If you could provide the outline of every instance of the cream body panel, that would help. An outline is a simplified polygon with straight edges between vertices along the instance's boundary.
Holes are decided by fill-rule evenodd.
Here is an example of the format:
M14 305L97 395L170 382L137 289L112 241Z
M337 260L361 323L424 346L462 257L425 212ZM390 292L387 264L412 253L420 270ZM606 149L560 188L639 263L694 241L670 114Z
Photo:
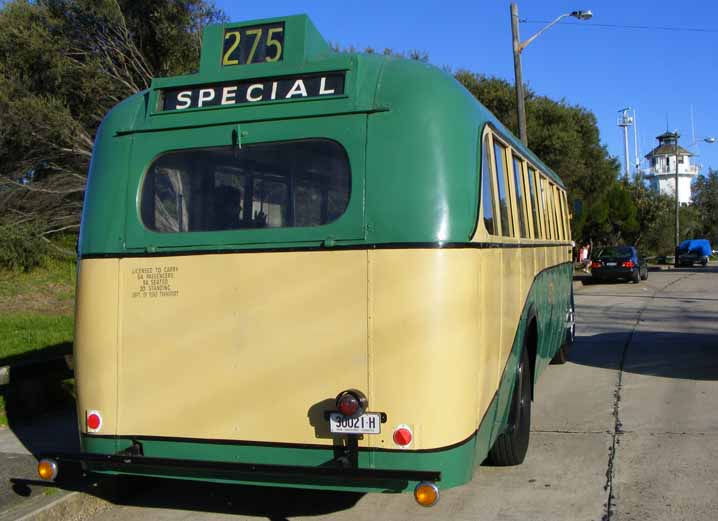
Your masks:
M479 364L478 400L479 422L483 418L497 390L503 369L504 363L502 352L502 329L501 325L504 295L503 286L503 250L496 248L476 250L476 260L479 272L479 306L475 313L479 318L480 330L479 335L481 348Z
M102 424L98 434L109 435L116 434L117 402L118 279L119 275L119 259L88 259L80 261L77 282L74 345L74 371L76 380L78 425L81 433L87 432L85 418L88 410L98 410L102 417Z
M367 389L367 316L366 251L252 253L123 259L120 264L122 317L119 394L119 433L123 435L145 435L294 443L333 444L322 413L342 389ZM137 276L168 273L171 277L147 284ZM164 287L165 296L139 290L143 288Z
M468 249L446 250L439 249L409 250L374 250L369 253L369 281L371 288L370 316L373 388L370 402L388 415L388 426L379 437L372 437L372 444L386 448L396 448L392 440L392 432L398 424L409 424L414 430L415 440L410 448L421 449L444 447L466 439L476 430L478 423L478 407L475 389L479 381L495 387L494 372L485 370L487 380L479 374L480 364L486 357L481 354L483 348L479 340L478 272L477 251Z

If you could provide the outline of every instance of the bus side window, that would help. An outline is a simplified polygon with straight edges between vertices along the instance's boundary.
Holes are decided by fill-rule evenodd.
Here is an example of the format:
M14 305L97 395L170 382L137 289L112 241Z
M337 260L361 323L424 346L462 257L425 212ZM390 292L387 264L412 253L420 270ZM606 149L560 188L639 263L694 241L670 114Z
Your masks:
M548 185L548 194L549 202L551 209L550 215L552 223L553 233L553 239L560 239L558 224L558 218L556 205L555 194L555 186L549 182Z
M494 217L495 213L494 202L491 179L490 158L490 142L487 134L483 143L481 159L481 185L483 213L484 224L488 233L492 235L496 234Z
M531 210L533 221L533 237L536 239L540 238L538 215L538 210L535 185L535 176L536 178L535 170L529 166L527 170L529 192L528 196L531 206Z
M554 227L556 231L554 238L561 239L561 229L560 224L561 220L560 216L558 212L558 201L556 197L556 185L552 183L549 185L551 188L549 195L551 198L551 205L553 208L553 219Z
M566 240L571 240L571 222L570 213L568 209L567 196L567 192L562 192L562 199L564 211L566 226Z
M554 183L549 183L549 196L552 208L552 214L553 222L555 229L555 239L561 239L560 226L560 222L556 200L556 191Z
M546 216L548 233L549 239L556 240L556 227L554 211L551 195L551 185L547 178L543 178L542 181L543 189L543 193L546 209Z
M518 217L520 233L520 237L525 238L527 237L527 232L525 202L523 195L523 190L522 181L523 177L522 168L522 160L516 156L512 156L512 162L514 177L515 188Z
M544 201L542 200L541 181L541 177L539 172L535 171L534 187L536 192L536 197L538 216L538 225L539 235L541 239L545 239L547 235L545 227L545 212Z
M546 192L546 181L543 175L540 175L538 182L542 207L543 218L542 218L544 229L544 239L552 239L552 232L549 218L550 208L548 205L548 200Z
M501 222L501 233L505 236L513 236L511 225L512 218L511 215L510 201L508 198L506 182L506 147L494 140L494 164L496 175L496 184L498 188L500 218Z
M565 211L563 203L562 191L557 187L557 203L559 210L560 219L561 227L560 225L561 231L561 239L566 241L567 235L566 224Z

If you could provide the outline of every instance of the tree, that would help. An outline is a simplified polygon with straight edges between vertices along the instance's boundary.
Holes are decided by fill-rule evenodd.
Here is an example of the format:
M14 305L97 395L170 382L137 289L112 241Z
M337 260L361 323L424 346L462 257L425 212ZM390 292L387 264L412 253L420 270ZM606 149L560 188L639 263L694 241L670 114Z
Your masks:
M628 183L624 182L618 182L613 185L608 194L609 216L609 220L611 228L611 234L608 242L612 244L634 243L640 228L637 218L637 209L633 202L629 188Z
M225 20L223 13L204 0L154 0L139 2L128 0L13 0L0 6L0 192L0 228L29 223L46 238L54 233L78 229L87 170L91 156L95 132L105 114L119 101L149 86L156 75L189 73L198 67L201 28L208 23Z
M637 210L636 217L638 228L634 243L644 255L660 255L673 254L675 239L674 235L675 209L675 200L670 196L661 193L657 190L647 188L642 180L638 179L629 185L630 196Z
M699 216L701 226L699 232L700 237L709 239L713 245L718 244L718 171L710 169L707 175L698 176L695 180L692 187L693 199L693 204Z

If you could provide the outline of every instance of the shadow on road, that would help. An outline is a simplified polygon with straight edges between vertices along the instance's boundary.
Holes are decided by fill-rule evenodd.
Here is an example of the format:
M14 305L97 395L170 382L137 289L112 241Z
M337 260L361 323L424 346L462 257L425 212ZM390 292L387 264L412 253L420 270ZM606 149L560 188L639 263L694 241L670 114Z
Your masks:
M581 365L611 369L619 369L624 347L630 341L624 360L623 370L632 373L669 378L701 380L718 380L718 335L705 333L648 332L640 331L631 336L627 332L598 334L593 336L578 336L570 352L569 361ZM606 349L606 346L620 346L616 349Z
M705 273L718 273L718 265L712 264L704 267L700 266L686 267L674 268L673 272L674 271L678 272Z
M151 509L170 509L197 512L252 516L280 521L298 516L323 515L352 508L365 494L357 493L256 486L131 476L99 476L84 476L79 465L66 465L62 476L56 485L65 490L82 492L111 502L115 505ZM45 482L23 479L12 479L14 492L22 496L33 486L47 486ZM152 520L152 513L146 516Z
M353 508L364 495L359 493L326 491L299 489L184 481L157 478L152 480L143 479L138 482L142 488L130 482L127 497L115 499L118 504L145 508L174 509L189 511L218 513L261 517L279 521L298 516L321 515Z
M116 476L85 475L78 464L64 463L57 482L53 484L27 477L35 473L25 468L14 470L18 473L7 476L3 487L12 487L0 495L29 497L35 490L53 486L69 491L78 491L98 497L119 505L231 514L240 514L267 518L273 520L284 520L294 516L326 514L351 508L363 497L362 493L339 492L187 481L181 480L127 476ZM59 411L28 421L11 422L11 429L19 441L35 456L45 453L79 451L79 446L74 408L66 407Z

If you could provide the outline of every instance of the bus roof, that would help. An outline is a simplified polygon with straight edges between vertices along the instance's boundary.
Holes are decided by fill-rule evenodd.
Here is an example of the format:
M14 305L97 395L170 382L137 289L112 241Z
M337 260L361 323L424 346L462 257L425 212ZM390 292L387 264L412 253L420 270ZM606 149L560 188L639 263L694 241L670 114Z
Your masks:
M80 241L81 253L129 251L124 215L137 210L130 207L136 194L128 196L128 177L142 175L129 169L128 161L117 161L117 157L129 156L139 147L148 145L139 135L181 132L173 147L193 147L191 139L181 137L184 130L307 118L370 115L365 124L367 149L365 202L366 216L364 242L419 242L427 240L466 241L474 229L478 204L477 159L478 135L487 124L561 187L561 180L450 74L426 63L391 56L333 51L305 14L286 17L210 26L205 29L199 70L197 74L154 79L150 88L120 103L105 119L98 132L91 166Z

